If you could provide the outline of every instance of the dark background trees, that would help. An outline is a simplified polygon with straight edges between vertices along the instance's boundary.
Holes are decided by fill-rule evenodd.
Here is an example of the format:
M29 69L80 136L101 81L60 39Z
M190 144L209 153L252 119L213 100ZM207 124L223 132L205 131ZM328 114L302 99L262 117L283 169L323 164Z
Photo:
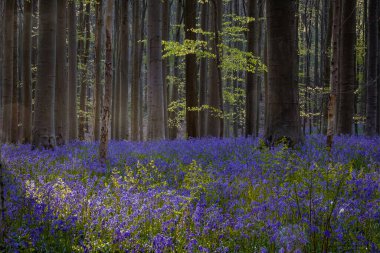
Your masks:
M367 0L334 1L320 0L279 1L271 0L232 0L228 2L219 0L201 1L196 0L130 1L113 1L112 14L113 75L112 80L113 91L110 98L111 138L137 141L170 138L264 136L271 144L285 137L295 143L303 139L301 134L361 134L374 135L379 133L379 77L380 69L379 10L377 1ZM31 143L33 137L36 146L54 146L56 140L58 145L75 140L100 140L101 121L105 100L105 35L104 15L106 8L106 1L85 1L57 0L57 11L47 14L44 1L6 1L1 1L1 79L0 84L2 141ZM37 140L43 137L50 141Z

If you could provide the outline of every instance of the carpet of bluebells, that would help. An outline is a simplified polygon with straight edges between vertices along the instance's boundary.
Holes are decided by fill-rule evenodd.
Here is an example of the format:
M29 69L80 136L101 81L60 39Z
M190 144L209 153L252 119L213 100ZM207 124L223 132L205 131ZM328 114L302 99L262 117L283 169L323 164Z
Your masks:
M11 146L3 145L2 154L5 167L5 252L284 252L380 252L380 138L350 137L338 137L330 154L325 148L325 136L308 136L303 145L291 149L284 146L269 149L259 140L242 138L234 139L215 139L166 141L139 143L122 141L109 143L109 163L105 166L100 165L97 158L98 144L94 143L77 142L51 151L32 151L29 145Z

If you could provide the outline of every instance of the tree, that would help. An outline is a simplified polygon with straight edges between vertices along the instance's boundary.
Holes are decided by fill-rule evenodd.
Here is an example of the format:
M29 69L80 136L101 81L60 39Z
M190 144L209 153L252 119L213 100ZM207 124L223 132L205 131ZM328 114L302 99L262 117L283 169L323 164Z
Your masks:
M120 54L120 48L121 50L120 42L121 38L120 34L121 10L121 5L123 1L115 0L114 19L114 32L113 59L114 69L113 73L114 77L113 79L112 98L111 103L112 101L111 116L111 138L116 140L120 140L120 118L121 114L120 110L121 94L121 78L120 71L121 73L120 62L121 59Z
M18 121L19 111L18 105L19 107L18 94L18 66L19 62L18 53L18 31L19 33L18 24L18 2L16 2L14 6L14 10L13 35L14 36L13 43L14 43L13 50L13 75L12 102L12 108L11 131L11 142L13 143L17 143L18 139L19 129Z
M246 136L252 136L256 137L258 130L259 124L258 120L259 106L259 89L257 76L253 73L247 72L246 76L247 80L246 87L246 127L245 125ZM255 19L255 21L249 23L248 30L249 28L248 36L247 51L256 53L257 49L256 45L259 30L257 28L258 19ZM248 16L256 18L257 17L257 9L258 7L257 0L248 0Z
M76 26L77 22L75 1L70 0L68 7L68 40L68 60L69 64L68 73L69 95L68 107L69 119L69 129L68 127L69 135L69 140L71 141L77 139L78 132L77 121L77 109L76 105L77 89L77 35Z
M101 114L102 90L101 77L102 71L102 67L101 60L103 44L103 28L104 24L103 17L103 0L99 0L99 1L95 3L96 7L96 11L95 42L95 79L94 112L94 138L97 142L100 137L100 122Z
M296 46L295 42L296 36L295 10L295 0L267 0L267 6L268 47L268 86L267 117L264 136L269 145L273 145L280 141L285 140L291 145L299 143L301 139L299 110L298 91L298 85L296 81L294 68L296 51Z
M331 90L329 98L328 107L327 145L328 148L331 148L333 141L333 136L336 131L337 99L338 95L339 77L339 52L338 48L340 40L340 35L341 9L341 0L334 0L333 7L332 35L332 46L331 69L331 78L330 76L331 84Z
M56 73L56 34L57 20L56 16L57 12L57 0L39 0L39 20L38 57L37 83L36 87L35 108L35 112L32 137L32 143L34 147L44 148L47 149L54 148L55 144L54 113L54 102Z
M132 28L133 26L132 41L132 56L133 60L132 69L132 75L131 98L131 140L135 141L139 141L139 111L142 108L139 108L139 90L140 68L139 58L140 46L139 42L140 35L139 37L140 27L140 1L133 0L133 21Z
M208 105L211 107L208 113L207 128L207 135L215 137L223 137L223 121L221 117L223 113L222 85L221 71L220 66L220 55L219 48L220 38L219 33L222 27L223 4L222 0L212 0L210 8L210 28L214 34L214 38L211 40L211 44L212 52L216 57L209 60L209 75L208 98Z
M31 31L32 33L32 9L33 1L25 1L24 6L23 41L23 70L22 74L23 86L23 118L22 122L23 126L23 143L31 143L32 127L32 81L31 64L32 42Z
M3 129L2 106L2 101L3 81L3 67L4 53L3 55L4 49L3 51L4 45L3 43L4 39L4 14L5 1L0 1L0 43L1 47L0 52L0 133ZM2 136L0 136L0 141L2 141Z
M112 41L113 19L113 0L106 0L105 29L106 38L105 43L106 48L105 65L105 89L103 107L102 113L101 130L101 134L99 150L99 155L101 163L105 163L107 158L108 140L110 121L111 96L112 92L112 65L113 67L112 58Z
M91 34L90 27L90 11L91 7L90 3L86 3L85 12L80 15L84 15L83 20L83 26L82 30L84 38L84 44L82 37L79 44L84 49L79 51L83 54L80 55L81 63L81 69L82 67L80 82L81 87L80 88L80 104L79 123L78 136L80 140L85 140L86 124L86 112L87 92L88 86L87 84L88 80L87 76L88 70L87 62L88 63L90 44L90 38ZM82 1L81 4L82 6Z
M66 26L67 18L66 14L67 4L67 0L57 0L57 19L56 48L56 68L57 74L56 78L55 107L55 127L56 141L57 145L63 145L67 137L68 120L67 107L68 95L67 70L66 43Z
M207 82L208 64L207 60L204 56L200 61L200 74L199 83L200 81L199 88L199 105L201 108L207 104ZM199 125L200 137L205 137L207 134L207 114L206 110L202 109L199 116ZM204 3L201 7L201 18L200 22L201 24L201 28L204 32L208 30L208 21L209 5ZM201 40L205 41L206 40L206 36L205 35L201 35Z
M343 0L341 23L341 40L340 66L340 72L339 76L340 88L339 119L337 133L340 134L352 134L353 119L354 113L354 94L356 78L355 75L355 69L356 65L355 58L356 32L356 0Z
M198 137L198 113L195 109L198 105L197 75L197 59L195 53L191 53L186 55L185 59L186 85L185 84L186 92L186 121L187 137ZM196 34L191 30L196 28L196 18L197 0L185 0L185 10L184 8L185 16L185 39L196 41Z
M125 0L121 2L121 10L120 45L120 76L121 88L120 92L121 96L120 107L121 107L120 124L120 135L121 139L129 139L129 131L128 108L128 95L129 97L128 86L129 80L128 76L129 64L128 65L129 59L129 34L128 9L129 1Z
M163 89L164 111L164 122L165 138L169 138L168 117L168 93L167 76L169 75L170 71L170 66L169 62L167 58L163 58L165 59L162 59L162 69ZM163 0L162 7L162 40L165 41L169 41L170 31L170 1L168 0Z
M162 37L161 24L162 20L160 15L156 13L161 13L162 5L161 1L152 0L148 0L148 53L147 51L148 82L148 139L153 140L165 139L164 118L163 86L162 71Z
M368 4L369 9L368 16L368 35L367 46L368 50L367 77L367 89L366 122L366 127L365 131L368 136L373 136L376 132L377 103L377 91L376 87L377 79L377 72L376 67L377 62L376 58L377 50L377 22L376 18L378 5L376 0L369 0Z
M13 72L13 60L14 40L13 33L14 35L14 27L13 25L15 17L14 15L15 1L11 0L6 0L4 9L5 13L4 18L4 48L9 49L3 51L4 59L3 70L3 84L2 97L3 131L3 142L10 142L10 139L12 130L11 126L12 112L12 102L13 80L14 77Z

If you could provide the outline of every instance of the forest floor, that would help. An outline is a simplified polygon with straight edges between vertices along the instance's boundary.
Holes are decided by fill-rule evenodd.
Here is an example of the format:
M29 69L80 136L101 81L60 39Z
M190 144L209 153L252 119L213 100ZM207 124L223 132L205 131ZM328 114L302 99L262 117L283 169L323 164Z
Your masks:
M101 166L98 162L98 143L78 142L50 151L32 151L29 145L13 146L3 146L2 154L5 165L5 252L254 252L380 252L380 138L350 137L337 137L331 153L326 151L324 136L307 136L304 144L294 149L279 147L268 149L258 140L241 138L235 139L215 139L166 141L137 143L123 141L110 143L109 150L110 159L108 166Z

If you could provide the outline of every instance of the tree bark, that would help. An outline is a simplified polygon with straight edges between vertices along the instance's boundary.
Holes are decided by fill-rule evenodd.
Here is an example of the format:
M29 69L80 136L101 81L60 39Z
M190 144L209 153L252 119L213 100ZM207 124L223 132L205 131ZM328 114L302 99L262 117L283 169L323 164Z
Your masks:
M295 38L296 40L296 16L295 0L267 0L267 7L268 46L268 99L267 103L268 109L267 118L264 137L269 145L274 145L280 142L285 142L290 145L298 144L301 140L300 121L298 94L298 84L294 82L296 81L294 68L296 51Z
M251 136L256 137L258 130L258 118L259 94L257 74L251 72L247 72L246 75L247 82L246 83L246 106L245 110L246 112L246 117L245 128L246 136ZM256 0L248 0L248 16L255 18L255 21L249 23L248 27L249 31L247 37L248 40L247 45L247 51L256 54L257 48L258 30L257 24L258 22L257 17L258 10L257 12L258 5Z
M129 65L129 33L128 10L129 0L123 0L121 6L121 25L120 29L121 33L120 44L120 56L121 94L120 128L120 135L121 139L129 140L129 131L128 108L129 96L128 87L129 81L128 77Z
M377 25L377 127L376 131L377 135L380 135L380 4L378 0L377 13L377 18L378 22Z
M110 116L111 101L112 89L112 73L113 75L112 66L112 40L113 18L113 0L106 0L106 12L105 16L106 20L105 24L106 32L106 39L105 44L106 48L105 65L105 88L103 108L102 113L101 136L100 142L99 151L100 162L104 164L107 158L107 153L109 138Z
M100 139L100 125L102 97L103 92L102 79L102 65L101 61L103 48L103 29L104 25L103 16L103 0L99 0L96 4L95 9L96 7L96 11L95 42L95 78L94 111L94 140L97 141Z
M4 59L4 63L8 63L3 65L3 79L2 102L3 126L3 132L2 136L3 142L10 142L11 132L12 106L13 76L13 60L14 60L13 56L14 44L13 39L14 27L13 25L15 16L14 15L15 2L12 0L5 0L4 28L4 48L9 49L3 51Z
M111 122L111 127L112 129L111 134L111 138L116 140L120 140L120 106L121 96L120 63L121 58L120 55L120 28L121 12L120 14L122 0L115 0L114 19L114 39L113 43L114 47L113 54L113 62L114 66L113 71L114 79L113 77L112 100L112 106L111 113L112 111Z
M54 99L55 93L56 69L56 38L57 16L57 0L39 0L39 26L38 49L39 54L38 57L37 83L36 87L35 108L35 114L33 128L32 145L39 148L52 149L55 145L54 111L55 105Z
M323 41L322 58L322 78L323 88L326 89L330 88L330 83L331 61L330 53L331 49L332 35L333 11L333 1L324 0L324 4L323 15L325 18L323 19L326 24L326 29L325 27L326 33ZM329 95L323 95L323 102L322 100L323 107L323 120L322 133L327 135L328 107L327 103L329 99Z
M327 148L331 149L333 142L333 138L336 131L336 127L335 129L337 118L336 119L337 112L336 110L337 106L337 102L339 79L339 50L340 32L341 10L341 0L334 0L333 7L333 12L332 35L332 47L331 70L331 78L330 76L331 84L331 90L328 105L328 111L327 134Z
M222 118L223 112L222 103L223 105L222 96L222 83L220 66L219 37L219 31L221 31L222 19L222 10L223 5L222 0L212 0L210 8L210 27L215 37L211 42L211 46L212 52L216 57L214 59L210 59L209 64L209 75L208 98L208 104L210 108L208 112L207 131L208 136L217 137L223 136L223 122Z
M156 13L161 13L162 7L161 1L152 0L148 0L148 50L147 54L148 62L148 130L148 139L153 140L165 139L164 120L163 84L162 79L162 34L161 27L162 17Z
M194 110L198 105L197 77L197 60L195 52L194 54L187 54L185 57L185 75L186 105L186 134L188 138L194 138L198 137L198 111ZM196 41L196 34L191 30L196 28L196 18L197 0L185 0L185 10L184 8L185 16L185 39Z
M69 141L76 140L78 135L77 116L77 108L76 104L77 96L77 34L76 27L77 23L76 10L76 6L74 1L69 1L68 10L69 19L68 24L68 37L69 35L68 42L68 60L69 64L68 73L69 97L68 109L69 117L69 129L68 127L69 135Z
M168 117L168 90L167 77L170 73L170 66L169 62L167 58L163 58L162 61L162 67L163 87L164 109L164 122L165 138L169 138ZM165 41L169 41L170 29L170 4L169 0L164 0L162 8L163 8L162 15L163 19L162 26L162 40Z
M13 50L13 75L12 102L12 109L11 132L11 142L13 143L17 143L18 139L19 128L18 123L18 104L19 106L18 99L18 64L19 62L18 53L18 3L17 0L14 7L14 11L13 36L14 36L13 43L14 43Z
M57 70L55 101L56 101L55 118L55 123L56 141L57 145L63 145L67 139L68 119L67 109L68 93L67 72L66 43L66 27L67 19L66 14L67 0L58 0L57 11L57 30L56 39L57 47L56 54L57 60L56 64Z
M351 135L352 131L354 111L354 94L356 77L355 74L355 57L356 35L356 0L344 0L342 8L341 35L342 42L341 45L342 46L340 56L340 93L339 116L338 129L337 133Z
M200 137L204 137L207 136L207 111L203 108L207 103L207 95L208 63L206 58L202 58L200 61L200 78L199 82L200 82L199 88L200 86L199 97L199 106L202 108L199 115L199 125ZM209 5L205 3L203 3L201 9L201 28L204 32L208 30L208 21ZM205 35L201 35L201 40L206 41L207 37Z
M139 141L139 116L138 118L140 108L139 107L139 89L140 71L139 56L140 46L139 42L140 36L139 37L140 31L140 1L133 1L133 21L132 28L133 26L132 41L132 52L133 56L132 73L131 101L131 141Z
M377 49L377 19L376 21L377 13L377 9L378 5L376 0L369 0L368 5L369 5L368 18L368 35L367 46L368 50L367 77L367 88L366 123L366 127L365 131L367 136L374 136L376 132L377 103L377 90L376 86L377 82L377 73L376 69L377 63L376 59Z
M32 127L32 75L31 71L32 41L31 32L32 34L32 11L33 1L24 1L24 20L23 27L24 31L23 36L23 79L23 106L23 142L26 143L31 143Z
M81 71L80 86L81 84L80 91L80 104L79 121L79 125L78 136L80 140L85 140L86 120L86 113L87 91L87 83L88 81L87 76L88 68L87 64L89 55L89 49L91 32L90 31L90 3L86 3L85 11L80 15L83 15L83 28L79 28L81 29L82 36L84 36L84 42L81 37L79 44L81 48L80 53L81 51L82 55L80 55L81 61Z

